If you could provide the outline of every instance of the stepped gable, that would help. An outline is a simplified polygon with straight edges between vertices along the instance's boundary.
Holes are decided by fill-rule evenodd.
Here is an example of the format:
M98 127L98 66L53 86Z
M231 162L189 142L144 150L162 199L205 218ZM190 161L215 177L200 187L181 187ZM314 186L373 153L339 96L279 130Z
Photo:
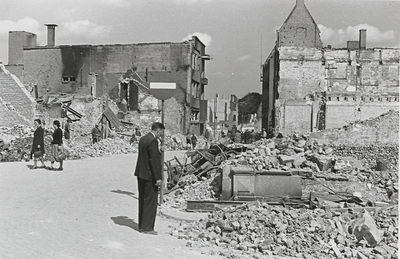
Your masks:
M0 63L0 112L2 115L0 119L0 126L8 126L18 124L24 124L28 125L32 124L35 116L36 106L36 102L18 78L7 70L4 65Z

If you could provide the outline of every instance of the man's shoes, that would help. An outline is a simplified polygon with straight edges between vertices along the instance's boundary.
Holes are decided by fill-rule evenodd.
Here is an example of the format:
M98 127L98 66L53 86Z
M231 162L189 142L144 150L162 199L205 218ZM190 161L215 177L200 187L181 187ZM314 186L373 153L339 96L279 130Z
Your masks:
M37 169L39 167L36 166L34 166L30 169Z
M153 230L151 231L143 231L143 229L141 233L152 235L158 235L158 232Z
M63 171L63 168L61 167L56 170L60 171Z

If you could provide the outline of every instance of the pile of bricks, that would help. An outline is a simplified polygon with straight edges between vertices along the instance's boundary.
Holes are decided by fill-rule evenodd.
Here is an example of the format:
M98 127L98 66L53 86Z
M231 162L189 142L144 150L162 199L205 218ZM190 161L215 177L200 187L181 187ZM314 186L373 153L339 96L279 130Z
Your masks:
M363 205L339 202L333 206L319 206L312 210L307 206L296 208L269 205L258 201L239 206L223 208L212 213L207 220L190 223L182 223L171 231L171 235L188 240L188 246L198 245L214 247L222 255L233 259L238 252L250 258L264 258L264 256L289 256L307 258L397 258L398 226L398 174L397 170L375 171L375 166L364 157L359 157L348 153L336 153L337 148L318 144L317 140L311 140L304 136L296 135L279 139L263 139L245 147L243 152L228 153L221 166L239 166L244 165L252 167L255 171L280 170L296 173L312 182L304 191L308 193L317 190L316 186L320 182L322 191L343 190L361 198ZM163 206L170 206L184 210L186 200L215 200L217 195L214 182L218 182L217 173L210 177L187 185L182 189L175 191ZM396 150L389 157L399 156ZM372 194L365 197L359 192ZM364 210L362 206L371 206ZM237 145L229 148L241 147ZM342 158L339 154L347 156Z
M320 209L311 210L300 208L287 208L279 206L270 206L265 203L255 202L251 204L245 204L240 206L223 208L219 211L213 212L208 219L190 223L182 223L171 231L171 235L188 240L188 246L192 246L194 241L198 246L209 246L236 250L236 254L250 255L254 258L260 258L264 255L273 256L289 256L301 258L397 258L398 211L396 206L370 212L364 210L357 212L348 211L344 212L327 211Z
M186 206L186 200L213 200L218 197L219 193L220 180L219 173L215 173L209 178L204 177L200 179L193 175L187 175L182 177L179 182L183 182L188 183L182 185L183 187L171 192L164 196L164 202L162 205L163 208L171 208L184 209Z
M137 152L137 147L132 145L125 141L120 138L108 138L100 141L94 144L88 143L89 142L84 143L74 142L73 141L66 143L69 155L67 159L81 159L87 157L98 157L116 154L128 154Z

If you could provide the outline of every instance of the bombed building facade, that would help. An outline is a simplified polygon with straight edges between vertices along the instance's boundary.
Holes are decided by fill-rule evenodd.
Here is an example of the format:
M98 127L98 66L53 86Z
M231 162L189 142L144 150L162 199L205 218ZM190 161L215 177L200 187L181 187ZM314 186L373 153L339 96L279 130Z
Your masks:
M238 124L238 105L239 101L236 95L232 94L224 95L225 94L220 95L216 94L214 98L208 101L208 121L212 127L220 126L222 125L229 129L233 127L237 128Z
M341 127L349 122L368 119L372 117L376 117L392 109L398 109L399 99L399 48L367 48L367 31L362 28L359 32L359 41L347 41L347 48L335 49L330 46L323 47L318 27L305 5L303 0L297 0L294 8L277 33L277 38L275 46L262 66L262 120L263 128L273 128L284 134L290 134L296 130L302 132L311 132L319 130Z
M25 86L30 85L35 88L36 98L42 96L48 88L52 94L64 93L97 98L107 95L116 102L125 106L127 110L145 112L152 105L141 105L145 103L158 103L149 92L150 82L176 83L173 98L165 101L169 110L166 114L166 121L178 125L181 132L186 132L190 127L195 132L202 133L207 115L207 102L204 98L204 87L208 84L208 80L205 76L205 61L210 59L205 52L205 46L195 35L188 41L173 43L169 42L155 43L121 44L105 45L55 45L55 24L46 24L48 37L46 46L38 46L36 34L22 31L9 31L9 61L6 68L20 79ZM180 115L168 118L169 114L178 114Z

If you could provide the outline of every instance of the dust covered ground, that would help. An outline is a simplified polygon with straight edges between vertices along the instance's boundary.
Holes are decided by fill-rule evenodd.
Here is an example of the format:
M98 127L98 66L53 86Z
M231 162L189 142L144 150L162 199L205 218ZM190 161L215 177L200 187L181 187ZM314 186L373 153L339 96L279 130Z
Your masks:
M137 184L132 172L136 162L136 154L65 161L64 171L51 171L43 169L30 170L28 166L33 162L0 163L0 252L1 258L158 258L220 258L198 248L192 247L186 247L187 241L177 239L168 234L171 230L171 220L157 217L156 228L160 235L156 236L142 234L137 231ZM183 155L184 151L178 152L166 152L166 159L170 159L176 156Z

